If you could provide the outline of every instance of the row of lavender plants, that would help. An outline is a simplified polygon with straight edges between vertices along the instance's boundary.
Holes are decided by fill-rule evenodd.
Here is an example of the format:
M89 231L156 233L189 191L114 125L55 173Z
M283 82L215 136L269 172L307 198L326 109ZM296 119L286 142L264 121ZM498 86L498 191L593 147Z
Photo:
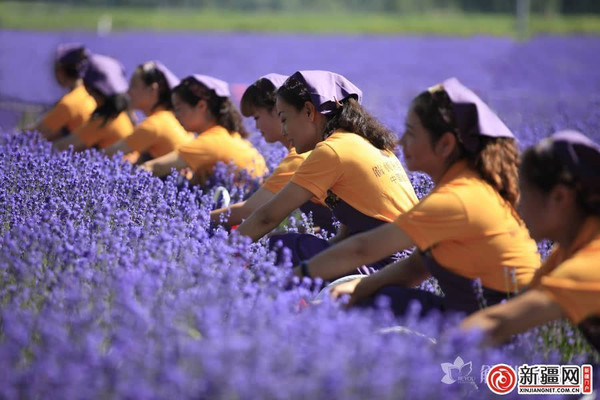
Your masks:
M0 372L0 398L5 399L261 399L342 398L347 399L486 398L494 396L482 381L487 366L498 363L579 362L590 358L590 350L568 324L560 323L523 335L499 350L478 347L479 337L456 332L456 319L433 315L421 321L413 313L396 320L382 302L380 310L347 310L326 298L319 305L311 301L316 293L309 283L290 280L288 263L276 265L264 242L254 244L209 224L208 212L214 205L212 189L189 188L173 175L163 182L116 158L109 159L97 151L55 153L35 132L1 132L0 137ZM452 362L459 356L472 365L471 381L449 385L442 382L442 363ZM223 175L218 183L229 187L238 199L253 189L253 184L235 190L230 179ZM421 194L428 190L430 183L417 175L413 180ZM408 329L388 329L400 325Z

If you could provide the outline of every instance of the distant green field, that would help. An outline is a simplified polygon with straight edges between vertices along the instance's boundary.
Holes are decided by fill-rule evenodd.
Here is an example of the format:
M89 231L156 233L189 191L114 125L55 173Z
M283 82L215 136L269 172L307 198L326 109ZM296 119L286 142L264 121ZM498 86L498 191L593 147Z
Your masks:
M269 13L190 9L170 9L118 7L110 8L70 6L23 2L0 2L0 29L62 30L96 30L100 17L111 16L112 30L131 30L135 29L173 31L189 30L212 31L259 31L324 33L329 32L356 33L400 33L454 35L471 35L482 34L515 36L515 19L513 15L466 14L456 13L444 14L438 13L417 15L338 13L328 11L324 13ZM600 16L550 17L535 15L530 19L529 34L551 33L562 34L577 33L600 34Z

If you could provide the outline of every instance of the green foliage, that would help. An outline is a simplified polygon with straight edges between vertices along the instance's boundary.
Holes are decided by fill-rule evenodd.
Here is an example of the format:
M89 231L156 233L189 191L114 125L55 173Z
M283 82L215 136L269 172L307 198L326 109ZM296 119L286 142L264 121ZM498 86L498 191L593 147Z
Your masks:
M518 0L361 0L47 0L43 3L76 5L103 7L122 6L147 7L177 7L210 8L234 10L275 11L318 11L329 10L362 12L366 11L382 13L417 13L427 11L456 11L474 13L494 13L509 14L515 11ZM600 14L600 3L596 0L529 0L531 12L545 14L574 14L593 13Z
M101 18L110 16L113 30L143 29L164 30L245 31L373 33L412 33L416 34L465 35L485 34L494 35L515 35L515 17L510 14L465 14L450 7L446 10L419 14L419 10L401 8L402 0L385 0L390 12L378 12L361 0L348 0L349 8L355 10L365 7L365 12L352 12L345 8L340 9L338 2L332 1L324 10L316 11L319 0L302 1L305 6L301 12L294 12L294 0L285 3L279 11L244 11L239 9L228 11L216 7L211 0L205 0L206 8L181 8L123 7L76 6L54 3L0 2L0 29L15 29L62 30L68 29L95 30ZM565 16L532 14L529 32L533 34L544 33L589 33L596 34L600 32L600 16ZM248 7L263 4L280 4L274 0L248 0ZM434 0L422 0L423 10L440 2ZM219 1L222 7L228 3L233 8L236 0ZM128 0L132 2L143 0Z

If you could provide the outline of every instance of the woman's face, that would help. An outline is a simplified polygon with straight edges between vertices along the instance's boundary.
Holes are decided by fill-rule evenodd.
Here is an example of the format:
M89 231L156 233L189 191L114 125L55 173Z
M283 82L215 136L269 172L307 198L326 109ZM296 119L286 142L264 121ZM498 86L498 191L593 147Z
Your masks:
M578 213L577 195L574 189L563 184L557 184L547 193L542 192L538 187L530 183L521 175L519 181L520 191L520 195L517 207L518 212L525 223L529 231L532 238L537 241L544 239L558 240L562 235L573 223Z
M191 105L182 100L180 96L175 93L171 95L173 106L173 111L180 124L187 130L193 132L203 132L208 122L207 117L206 102L202 99L194 106Z
M158 97L156 85L146 85L141 78L139 71L136 70L132 76L130 82L128 93L131 100L132 108L141 110L147 112L149 112L156 103Z
M538 241L547 237L547 217L551 217L548 213L548 203L546 197L540 190L527 183L526 180L521 177L519 181L520 189L520 195L517 207L519 213L528 228L530 235L534 240Z
M407 168L411 171L421 171L431 175L431 171L438 167L444 161L442 157L436 154L434 147L431 142L430 134L423 126L419 117L413 110L410 110L407 116L405 124L405 131L400 141L403 150L404 158Z
M296 150L298 153L302 153L313 150L319 142L323 140L321 123L322 116L317 113L312 103L308 102L299 110L278 96L276 102L276 109L281 122L282 132L284 136Z
M275 143L283 140L282 125L275 108L270 111L265 108L260 107L255 109L253 115L255 122L256 129L259 130L267 143Z
M68 81L68 79L62 68L60 67L55 66L54 70L55 78L60 87L67 87Z

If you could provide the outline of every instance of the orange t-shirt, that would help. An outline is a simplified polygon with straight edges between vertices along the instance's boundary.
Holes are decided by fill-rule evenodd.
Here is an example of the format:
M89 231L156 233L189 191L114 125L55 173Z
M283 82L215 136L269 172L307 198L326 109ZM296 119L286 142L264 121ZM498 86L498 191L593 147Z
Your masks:
M42 122L47 128L54 132L58 131L64 127L71 133L83 125L90 117L96 107L96 103L86 90L82 85L76 87L68 93L64 95L50 111L43 117Z
M152 158L158 158L177 149L182 145L194 139L194 136L183 128L171 111L162 109L164 110L158 110L149 115L146 119L136 126L132 134L125 139L125 142L133 151L149 153Z
M274 194L276 194L284 188L290 181L296 171L306 158L310 155L311 151L300 154L297 153L294 147L291 147L288 153L275 169L271 175L266 179L262 186L265 189ZM311 198L311 202L319 204L325 207L324 199L318 199L315 197Z
M199 134L199 136L183 145L177 150L186 163L197 173L206 176L210 175L217 162L232 163L239 169L247 170L252 177L261 177L268 171L263 157L252 145L249 141L242 139L239 135L235 136L230 134L223 126L215 126Z
M420 250L430 250L435 261L453 273L472 279L480 278L483 286L502 292L512 292L527 285L540 265L540 259L535 242L511 205L504 200L496 191L462 160L451 166L430 194L421 200L413 209L397 218L394 222L397 226L408 234ZM515 277L510 276L513 270Z
M289 152L265 181L262 187L274 194L275 194L282 190L285 185L290 182L290 180L298 168L311 152L307 152L300 154L297 153L294 147L292 147Z
M125 112L121 112L117 117L109 121L101 127L104 120L103 118L97 118L88 120L84 125L74 132L87 147L91 147L95 145L102 149L106 148L130 135L133 130L133 125L129 117Z
M531 288L539 288L549 295L560 306L564 312L573 323L577 324L591 316L600 316L600 217L588 217L584 223L570 249L564 249L557 245L537 272L530 285Z
M356 210L370 217L390 223L402 213L411 209L418 201L413 188L398 158L390 151L377 149L368 140L354 133L335 132L327 138L319 143L294 174L290 181L311 192L317 199L325 199L329 190Z

